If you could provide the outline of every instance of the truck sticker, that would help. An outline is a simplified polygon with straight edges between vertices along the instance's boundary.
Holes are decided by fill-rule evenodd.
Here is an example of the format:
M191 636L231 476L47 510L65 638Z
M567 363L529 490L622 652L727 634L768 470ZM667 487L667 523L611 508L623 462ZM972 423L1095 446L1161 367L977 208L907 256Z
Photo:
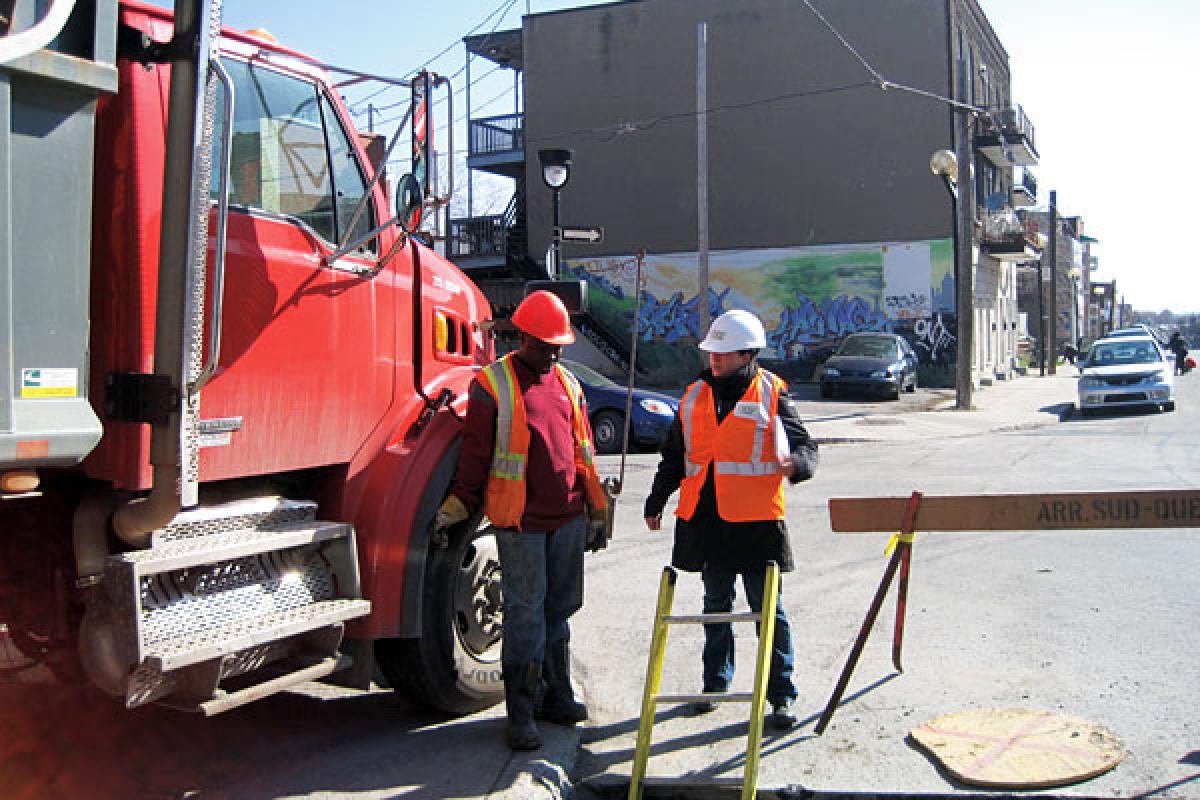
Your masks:
M21 398L51 398L74 397L78 395L78 370L74 368L22 368L21 393Z

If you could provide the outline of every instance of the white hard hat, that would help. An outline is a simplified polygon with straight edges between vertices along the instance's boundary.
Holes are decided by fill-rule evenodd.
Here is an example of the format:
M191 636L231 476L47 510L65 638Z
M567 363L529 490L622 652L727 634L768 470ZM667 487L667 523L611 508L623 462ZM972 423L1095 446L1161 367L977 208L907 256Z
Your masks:
M705 339L697 346L705 352L727 353L764 348L766 344L765 330L760 320L752 313L742 310L732 310L723 314L713 322Z

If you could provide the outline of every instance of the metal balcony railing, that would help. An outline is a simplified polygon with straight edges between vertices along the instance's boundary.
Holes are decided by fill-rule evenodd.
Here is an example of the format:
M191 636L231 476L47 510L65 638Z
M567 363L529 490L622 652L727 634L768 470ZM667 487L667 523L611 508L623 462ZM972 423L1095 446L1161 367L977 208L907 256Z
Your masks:
M447 239L448 255L451 259L476 256L503 256L505 252L505 241L506 227L504 215L490 215L479 217L451 219Z
M524 150L523 114L510 114L494 117L472 120L469 133L469 155L476 156Z
M1027 169L1023 169L1017 178L1014 183L1014 188L1022 188L1033 198L1037 198L1037 182L1036 177L1032 172Z
M1001 129L1005 136L1023 136L1033 151L1037 151L1034 127L1021 106L1018 105L1012 108L1001 109L999 116Z

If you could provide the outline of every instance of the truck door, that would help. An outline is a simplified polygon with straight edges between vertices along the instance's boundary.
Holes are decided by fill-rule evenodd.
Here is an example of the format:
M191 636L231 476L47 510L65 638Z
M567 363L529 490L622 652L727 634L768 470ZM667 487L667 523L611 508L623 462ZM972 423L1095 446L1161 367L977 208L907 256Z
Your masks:
M204 390L201 405L201 481L347 462L392 402L396 347L397 286L388 272L376 273L377 248L389 246L390 239L373 242L328 268L321 260L339 244L375 227L383 198L381 188L351 232L349 218L368 186L355 144L321 83L309 75L285 71L256 60L249 62L224 59L235 89L222 347L217 372Z

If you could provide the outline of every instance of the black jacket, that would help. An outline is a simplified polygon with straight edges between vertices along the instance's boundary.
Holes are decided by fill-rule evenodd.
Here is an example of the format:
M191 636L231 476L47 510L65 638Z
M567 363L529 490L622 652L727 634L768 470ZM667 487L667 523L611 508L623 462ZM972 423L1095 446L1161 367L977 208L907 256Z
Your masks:
M781 520L731 522L720 518L717 509L711 464L692 521L676 518L672 566L685 571L697 571L709 567L739 572L763 567L768 561L775 561L782 571L792 571L794 563L785 522ZM662 449L662 457L644 508L645 517L661 515L670 495L678 489L685 474L685 450L680 417L677 413ZM798 471L790 480L794 483L811 478L817 462L817 446L804 427L790 398L786 393L781 396L778 409ZM722 421L746 392L759 367L753 362L736 374L724 379L714 377L709 369L699 377L712 388L717 420Z

